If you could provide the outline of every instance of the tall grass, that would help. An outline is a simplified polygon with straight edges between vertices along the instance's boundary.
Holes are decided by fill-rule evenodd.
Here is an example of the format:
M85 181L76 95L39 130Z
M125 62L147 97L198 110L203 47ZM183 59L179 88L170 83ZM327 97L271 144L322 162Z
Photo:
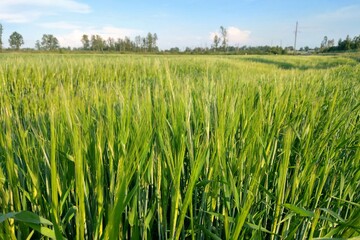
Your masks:
M0 239L58 238L81 239L293 239L349 238L360 236L360 65L354 60L338 57L219 57L163 56L75 55L0 55L0 229Z

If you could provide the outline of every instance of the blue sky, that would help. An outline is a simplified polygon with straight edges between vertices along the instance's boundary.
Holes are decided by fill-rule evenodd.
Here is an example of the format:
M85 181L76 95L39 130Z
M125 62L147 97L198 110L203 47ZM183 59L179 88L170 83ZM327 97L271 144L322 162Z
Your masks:
M4 46L8 47L8 38L11 33L16 31L23 35L26 47L34 47L35 41L41 38L43 34L53 34L59 39L61 46L81 47L81 34L98 34L105 38L112 37L116 39L128 36L132 39L137 35L145 36L148 32L157 33L159 38L158 45L161 50L177 46L183 49L187 46L192 47L210 47L212 43L212 37L222 25L228 29L230 44L238 46L248 45L252 46L263 45L272 45L291 46L294 42L295 21L299 21L298 47L307 46L314 47L319 46L325 35L337 42L339 38L345 38L348 34L352 37L360 35L360 0L210 0L139 0L135 1L113 0L0 0L0 21L4 29L3 38Z

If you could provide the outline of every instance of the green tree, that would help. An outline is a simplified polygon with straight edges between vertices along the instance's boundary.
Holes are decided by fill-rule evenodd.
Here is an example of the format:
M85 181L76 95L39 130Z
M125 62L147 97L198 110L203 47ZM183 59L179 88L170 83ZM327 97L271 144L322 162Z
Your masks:
M147 48L147 40L144 36L141 40L141 49L146 52Z
M349 35L348 34L345 40L344 47L345 50L350 50L351 49L352 41Z
M115 39L111 37L110 36L107 40L107 50L112 51L114 51L116 49L115 46Z
M334 46L335 44L335 40L333 39L329 39L328 42L327 46L330 48Z
M11 48L18 50L20 49L20 46L24 44L24 41L22 35L18 33L16 31L12 33L9 38L9 44Z
M216 33L213 39L213 47L215 51L217 51L220 43L221 39Z
M91 38L91 49L97 51L103 51L105 46L105 42L100 35L92 35Z
M138 52L141 48L141 44L142 40L141 35L140 37L139 35L135 37L135 47Z
M82 36L82 37L81 41L83 45L83 49L85 50L89 50L90 48L90 43L89 36L85 34Z
M172 47L174 48L170 48L169 51L169 52L174 53L179 53L180 51L181 50L177 47Z
M54 50L59 49L59 44L58 39L51 34L44 34L42 38L41 44L41 48L45 50Z
M149 32L147 35L146 40L147 50L150 52L152 52L153 40L153 35Z
M133 45L134 45L132 41L131 41L129 37L126 36L124 39L124 50L127 51L132 51L133 49Z
M152 47L153 51L158 51L157 43L158 37L156 33L153 34L153 38Z
M343 42L341 38L338 40L338 50L343 50Z
M360 34L359 36L355 36L353 40L354 48L356 49L360 49Z
M228 33L226 28L222 26L220 26L220 30L222 37L222 47L224 51L226 50L228 41Z
M123 41L121 38L118 38L116 42L115 43L115 50L118 51L122 51L123 49L123 44L124 46Z
M328 37L326 36L324 36L323 41L322 40L320 48L323 49L327 48L328 44Z
M158 50L157 45L157 43L158 37L156 33L153 34L149 32L146 37L143 41L144 41L144 45L145 45L148 52L153 52Z
M192 49L190 47L186 47L184 52L187 53L191 53Z
M37 40L35 44L35 49L37 50L41 50L42 49L41 44L39 40Z

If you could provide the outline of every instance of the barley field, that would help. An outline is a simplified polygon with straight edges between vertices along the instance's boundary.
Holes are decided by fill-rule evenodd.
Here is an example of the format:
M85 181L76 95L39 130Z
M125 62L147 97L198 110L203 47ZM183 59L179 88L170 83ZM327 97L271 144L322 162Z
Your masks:
M0 54L0 239L219 239L358 239L360 234L360 58L345 56L180 56L122 55Z

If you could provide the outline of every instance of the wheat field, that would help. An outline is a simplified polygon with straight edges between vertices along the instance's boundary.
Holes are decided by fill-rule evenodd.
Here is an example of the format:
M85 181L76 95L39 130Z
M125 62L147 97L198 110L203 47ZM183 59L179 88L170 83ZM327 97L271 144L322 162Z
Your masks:
M64 54L0 54L0 239L265 239L357 239L360 235L360 64L357 59L344 56L187 56Z

